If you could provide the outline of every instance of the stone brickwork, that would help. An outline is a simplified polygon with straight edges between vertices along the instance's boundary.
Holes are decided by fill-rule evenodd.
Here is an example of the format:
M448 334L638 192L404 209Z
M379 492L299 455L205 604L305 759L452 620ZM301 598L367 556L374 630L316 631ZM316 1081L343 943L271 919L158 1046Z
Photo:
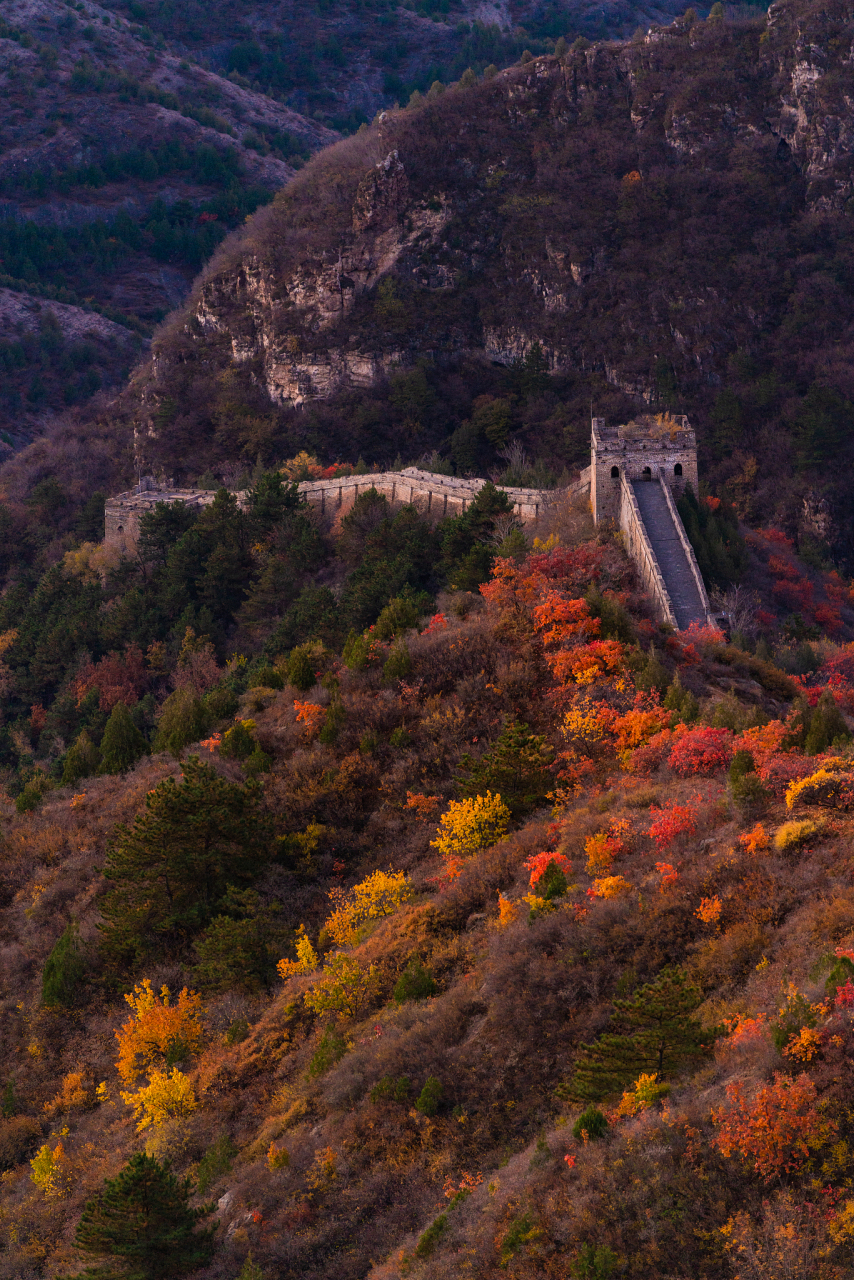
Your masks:
M420 510L437 518L464 513L485 483L483 479L463 479L431 473L412 467L402 471L350 476L327 480L309 480L299 484L299 492L326 516L340 516L352 508L358 497L372 487L395 503L413 504ZM179 503L199 508L209 505L216 495L214 490L179 489L144 478L136 489L109 498L105 505L105 544L123 554L132 554L138 542L140 517L160 502ZM517 519L523 523L535 522L549 505L563 496L564 492L504 487ZM586 487L583 478L570 492L580 491ZM245 494L237 494L238 502L243 506Z
M644 589L652 599L659 619L678 629L676 615L657 559L643 521L631 482L624 474L619 481L619 523L624 539L625 549L634 563Z
M621 506L621 478L638 479L660 475L672 492L679 496L689 482L696 493L698 482L696 437L685 416L646 415L627 424L614 428L607 427L603 419L593 418L591 436L591 504L595 523L619 522Z
M150 477L144 477L136 488L107 499L105 506L105 546L127 555L134 553L139 537L139 522L142 515L152 510L159 503L179 503L199 509L209 505L215 496L215 491L196 489L180 489L170 485L158 485Z

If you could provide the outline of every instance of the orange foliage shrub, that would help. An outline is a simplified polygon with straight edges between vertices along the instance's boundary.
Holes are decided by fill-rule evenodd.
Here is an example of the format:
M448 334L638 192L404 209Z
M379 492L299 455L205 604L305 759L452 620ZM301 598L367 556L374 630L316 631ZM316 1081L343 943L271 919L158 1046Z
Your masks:
M421 820L431 820L441 804L441 797L434 795L428 795L421 793L414 793L408 790L405 808L411 811Z
M586 891L588 897L608 899L619 897L630 891L633 886L620 875L595 879L593 885Z
M202 1006L200 996L185 987L180 993L176 1004L172 1005L168 987L164 986L159 996L153 990L149 979L144 979L125 999L135 1014L114 1034L119 1043L119 1057L116 1065L120 1077L126 1084L132 1084L153 1066L171 1065L185 1056L201 1049L204 1035L201 1023Z
M744 846L746 853L753 855L759 851L768 848L770 841L769 837L761 823L757 823L753 829L749 832L743 833L739 838L740 843Z
M550 865L554 863L567 877L571 871L571 863L565 856L559 853L545 851L533 855L524 862L524 867L531 871L530 884L532 889L542 877Z
M678 880L678 869L669 863L658 861L655 865L661 877L660 892L664 893L675 885Z
M319 733L326 715L326 709L320 705L294 699L294 706L297 722L305 725L305 737L310 740Z
M669 727L670 713L658 704L657 698L645 693L637 693L631 710L616 718L613 725L617 752L628 752L646 744L659 733Z
M703 924L715 924L719 921L722 909L722 903L720 897L716 896L710 898L702 898L698 907L694 914Z
M805 1073L794 1078L775 1072L772 1084L761 1087L753 1099L746 1098L744 1083L737 1081L727 1085L728 1107L712 1111L712 1118L718 1130L713 1142L725 1157L738 1157L769 1182L785 1173L799 1169L814 1151L830 1139L836 1131L836 1124L819 1111L816 1086Z

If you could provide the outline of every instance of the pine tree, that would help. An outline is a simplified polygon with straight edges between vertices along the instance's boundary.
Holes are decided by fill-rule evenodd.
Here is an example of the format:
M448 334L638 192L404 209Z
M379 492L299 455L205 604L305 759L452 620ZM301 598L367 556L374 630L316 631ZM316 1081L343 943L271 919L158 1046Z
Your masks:
M103 1192L85 1205L75 1236L74 1245L82 1251L112 1260L85 1270L79 1279L104 1280L166 1280L170 1277L184 1277L207 1263L213 1254L213 1228L198 1229L198 1223L211 1212L209 1206L194 1210L188 1203L192 1188L191 1179L178 1180L160 1161L138 1152L115 1178L105 1180Z
M92 741L87 731L83 729L65 756L61 781L62 787L75 785L81 778L92 777L97 773L100 762L100 753Z
M150 948L169 940L179 944L206 926L217 911L230 884L246 888L269 858L270 842L266 824L259 813L258 787L228 782L212 767L191 756L184 764L182 778L166 778L146 797L146 810L136 818L132 827L119 826L108 850L104 873L114 886L104 900L103 948L108 957L118 963L141 958Z
M474 761L468 753L462 757L459 790L462 796L475 796L484 794L488 790L498 793L510 809L513 816L517 817L543 803L555 783L550 767L554 759L554 752L543 737L535 734L526 724L512 718L505 726L496 741L479 761Z
M692 1015L703 1000L701 990L690 983L681 969L664 969L653 982L644 985L629 999L614 1001L615 1022L626 1030L604 1034L594 1044L581 1044L572 1080L559 1091L565 1096L582 1101L597 1101L619 1092L633 1083L641 1073L653 1073L657 1080L671 1074L681 1065L701 1058L709 1049L716 1033L704 1030Z
M139 760L146 750L145 739L132 720L128 707L122 702L117 702L111 713L105 729L101 744L101 761L100 772L104 774L116 774L126 772Z
M154 746L155 751L167 750L177 758L183 748L202 739L209 728L209 717L206 707L190 687L182 687L177 689L165 700L158 723Z
M845 721L830 691L826 689L821 695L812 715L805 743L805 753L811 755L817 755L827 750L837 739L846 740L850 737Z
M73 1005L78 985L83 977L85 966L80 948L78 927L76 922L72 920L62 933L52 949L45 963L42 981L42 1004L48 1007L69 1007Z

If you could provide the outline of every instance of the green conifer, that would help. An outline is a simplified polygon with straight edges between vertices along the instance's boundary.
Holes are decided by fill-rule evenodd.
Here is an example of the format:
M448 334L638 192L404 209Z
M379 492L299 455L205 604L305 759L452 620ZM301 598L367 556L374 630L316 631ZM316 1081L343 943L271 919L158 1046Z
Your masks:
M146 954L150 948L170 939L177 944L202 929L215 915L230 884L246 888L267 862L271 847L266 826L260 815L257 786L229 782L193 756L184 762L182 778L166 777L146 798L146 808L130 828L120 825L108 850L104 873L113 886L103 902L103 948L109 959L122 964Z
M462 757L459 789L461 796L475 796L489 790L500 795L515 818L545 802L547 794L555 786L551 766L554 760L554 751L542 736L536 734L525 724L512 718L483 757L477 762L467 753Z
M80 946L77 922L71 921L62 933L52 949L45 963L42 981L42 1004L48 1007L69 1007L73 1005L78 986L84 974L85 966Z
M97 773L100 763L100 753L84 728L67 752L63 766L61 781L62 787L75 785L81 778L92 777Z
M690 982L681 969L664 969L653 982L644 985L627 1000L614 1000L615 1023L626 1029L602 1035L594 1044L581 1044L572 1079L557 1091L563 1096L581 1101L598 1101L629 1087L643 1073L653 1073L658 1080L672 1073L682 1064L697 1060L708 1052L715 1033L704 1030L692 1015L703 1000L702 992Z
M114 707L107 722L101 744L101 759L100 772L104 774L116 774L126 772L139 760L146 750L146 740L134 724L128 707L122 702L118 702Z
M154 1158L138 1152L114 1179L106 1179L102 1192L86 1204L75 1234L74 1244L78 1249L106 1260L101 1265L85 1269L80 1280L167 1280L171 1277L184 1277L207 1263L213 1254L213 1228L199 1229L198 1223L211 1212L210 1206L194 1209L188 1203L193 1188L189 1178L180 1180L164 1165Z

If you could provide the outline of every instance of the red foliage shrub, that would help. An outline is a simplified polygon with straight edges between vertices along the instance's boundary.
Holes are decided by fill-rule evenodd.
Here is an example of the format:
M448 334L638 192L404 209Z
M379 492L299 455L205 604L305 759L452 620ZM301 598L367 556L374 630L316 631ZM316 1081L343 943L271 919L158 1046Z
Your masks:
M681 805L675 801L669 801L661 808L652 805L649 812L653 820L648 833L655 843L659 851L664 850L681 836L690 836L696 833L697 826L698 810L696 804L687 804Z
M758 770L762 782L778 797L783 795L791 782L799 780L807 776L815 770L815 759L795 753L771 756Z
M93 689L99 690L99 706L102 711L111 711L117 703L122 702L128 706L134 705L148 686L149 676L142 651L137 644L131 643L123 654L112 652L96 663L88 662L79 673L74 685L78 703Z
M728 767L733 755L733 735L730 730L706 727L689 730L680 736L671 749L668 762L673 770L683 776L708 775Z

